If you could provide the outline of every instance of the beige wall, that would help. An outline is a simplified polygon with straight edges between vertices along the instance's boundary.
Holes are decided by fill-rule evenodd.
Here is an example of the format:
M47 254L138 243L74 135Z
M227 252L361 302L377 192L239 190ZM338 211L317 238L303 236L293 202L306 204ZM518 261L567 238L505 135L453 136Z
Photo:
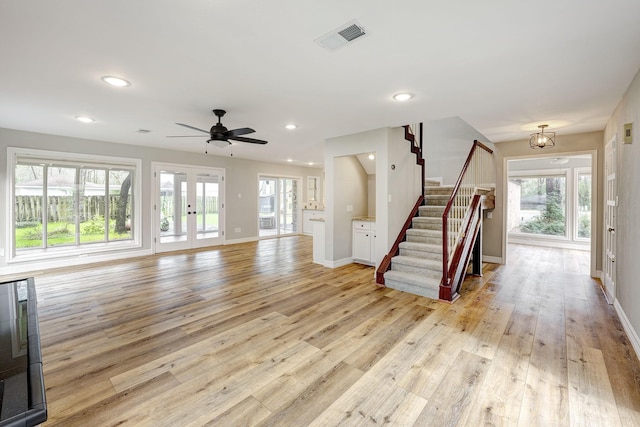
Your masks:
M636 353L639 349L638 334L640 330L640 265L639 259L640 250L640 179L640 71L636 75L606 126L604 133L604 144L615 138L617 147L617 186L618 200L616 234L616 307L629 336L634 334ZM623 144L623 127L625 123L633 123L632 144ZM630 335L629 327L634 331Z
M519 159L545 156L558 157L562 155L595 153L596 168L594 174L596 185L596 214L595 250L592 254L593 260L592 274L595 274L595 270L601 270L602 260L602 227L603 207L601 202L603 198L603 162L604 156L603 131L576 134L556 136L556 146L550 149L540 150L534 150L529 147L528 139L496 143L494 152L497 170L496 203L493 218L484 220L484 255L501 258L503 262L506 255L505 203L506 188L505 188L507 169L506 161L510 159Z
M367 216L368 212L368 178L366 172L362 167L356 156L350 155L351 156L336 157L334 161L334 177L333 206L336 212L341 213L341 215L334 215L334 232L336 237L333 243L337 243L337 249L336 253L337 259L350 258L352 253L352 222L350 218L360 216Z

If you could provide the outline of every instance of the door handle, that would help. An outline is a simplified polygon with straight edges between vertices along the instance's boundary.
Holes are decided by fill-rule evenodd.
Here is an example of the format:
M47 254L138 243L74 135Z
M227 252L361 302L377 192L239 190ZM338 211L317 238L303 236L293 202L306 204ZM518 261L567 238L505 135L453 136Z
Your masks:
M615 231L615 228L611 227L608 227L608 231L611 232Z

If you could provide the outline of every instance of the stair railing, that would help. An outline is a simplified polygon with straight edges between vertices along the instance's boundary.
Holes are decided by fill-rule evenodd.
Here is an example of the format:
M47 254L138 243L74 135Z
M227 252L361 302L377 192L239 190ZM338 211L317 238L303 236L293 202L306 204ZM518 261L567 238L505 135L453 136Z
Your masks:
M456 269L461 260L461 252L459 248L464 242L466 235L469 231L469 223L474 219L472 210L477 206L478 198L474 198L478 189L489 189L495 186L495 167L492 150L485 145L475 140L450 197L442 216L443 225L442 229L443 237L443 276L440 288L440 299L451 301L454 297L456 290L451 288L458 285L454 281Z
M421 195L424 195L425 191L425 162L422 154L423 152L423 123L416 124L403 126L404 128L404 138L411 143L411 152L416 155L416 164L421 166Z
M388 254L384 256L376 272L376 283L384 287L384 273L390 269L391 263L391 259L399 253L399 245L406 237L406 231L412 226L412 220L418 213L419 206L423 204L424 199L425 173L425 163L422 155L423 141L423 124L404 125L404 138L411 143L411 152L416 155L416 164L421 166L421 174L422 190L413 208L398 235Z

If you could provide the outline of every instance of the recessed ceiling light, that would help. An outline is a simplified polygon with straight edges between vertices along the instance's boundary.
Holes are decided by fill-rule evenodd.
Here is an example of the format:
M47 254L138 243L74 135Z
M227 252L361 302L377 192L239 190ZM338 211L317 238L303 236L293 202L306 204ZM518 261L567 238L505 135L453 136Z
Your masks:
M103 76L102 79L104 82L112 86L117 87L125 87L130 86L130 82L121 78L113 76Z
M372 153L373 154L369 154L368 157L370 160L374 160L375 159L375 155Z
M393 97L394 100L402 102L410 100L413 96L411 93L397 93L399 94L395 94Z
M289 124L285 125L285 128L289 130L292 130L297 128L298 127L294 124Z
M289 159L291 158L287 159L287 162L291 162L289 163L293 162L293 159Z
M91 123L95 121L95 120L89 117L85 116L76 116L75 118L79 121L83 123Z
M310 166L313 166L314 164L314 162L308 162L309 167Z

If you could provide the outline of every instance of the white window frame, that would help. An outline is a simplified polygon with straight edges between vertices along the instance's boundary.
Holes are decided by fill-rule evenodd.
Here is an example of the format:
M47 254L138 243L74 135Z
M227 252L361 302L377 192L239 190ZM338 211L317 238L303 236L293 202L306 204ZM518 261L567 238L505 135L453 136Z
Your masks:
M575 167L574 170L574 175L573 180L575 184L574 187L574 221L573 240L577 242L590 242L591 238L578 237L579 225L579 217L578 219L579 211L579 178L580 174L584 174L588 173L591 177L592 183L590 190L591 190L591 209L593 209L593 196L594 198L593 189L593 182L594 178L593 173L591 167ZM590 216L593 218L593 215Z
M142 159L72 153L43 150L7 147L7 169L6 192L7 220L5 234L7 236L8 248L6 260L7 264L34 261L42 261L65 257L102 253L140 248L142 240L142 206L141 191ZM83 166L118 166L134 169L134 177L131 189L134 203L132 222L132 239L127 240L39 249L17 252L14 232L15 220L15 211L14 207L15 199L15 168L18 158L44 162L66 163L76 167Z

